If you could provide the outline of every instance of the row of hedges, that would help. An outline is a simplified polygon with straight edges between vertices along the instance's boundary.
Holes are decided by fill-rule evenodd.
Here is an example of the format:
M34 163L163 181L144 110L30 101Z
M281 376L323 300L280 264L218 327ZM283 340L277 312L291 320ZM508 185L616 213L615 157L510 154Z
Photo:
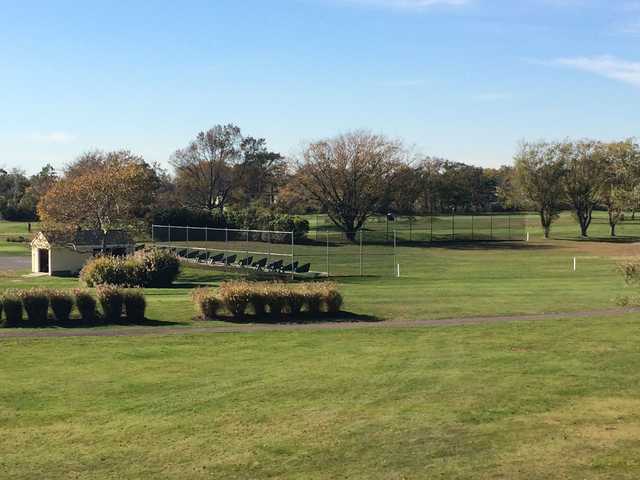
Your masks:
M91 287L99 285L113 285L125 287L164 288L170 287L177 277L180 270L180 263L177 257L169 251L158 249L149 249L136 252L133 256L123 257L100 256L88 261L80 272L80 279L86 286Z
M123 290L107 285L96 288L96 299L89 291L82 289L76 289L71 291L37 288L26 290L6 290L0 298L0 324L5 327L36 327L51 326L92 325L99 323L118 323L124 315L128 321L139 321L145 319L146 300L143 292L137 289ZM71 319L75 308L78 312L78 318ZM98 303L102 311L98 313ZM4 311L4 323L2 321Z
M330 282L293 284L266 282L235 281L222 284L217 291L210 288L198 288L192 294L192 298L202 319L213 319L220 318L224 310L236 319L242 319L250 312L258 318L271 318L277 321L283 314L296 315L300 314L303 310L313 315L324 313L335 314L339 312L343 303L343 299L335 284Z

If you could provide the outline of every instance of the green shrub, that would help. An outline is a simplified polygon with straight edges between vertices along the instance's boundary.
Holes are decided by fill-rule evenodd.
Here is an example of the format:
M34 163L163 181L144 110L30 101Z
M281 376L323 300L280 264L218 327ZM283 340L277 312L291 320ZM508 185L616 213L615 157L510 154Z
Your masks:
M21 291L19 295L27 315L29 323L33 325L45 325L48 319L49 297L48 291L44 289L34 288L33 289Z
M165 288L171 285L179 273L180 263L176 256L170 252L158 249L151 249L138 252L132 256L124 257L117 257L101 256L90 260L85 264L80 273L80 280L89 287L101 285L112 285L124 287L144 287Z
M270 293L270 289L267 287L259 285L259 286L254 287L250 293L250 297L249 302L253 308L254 314L258 317L265 317L267 312L268 301L268 297Z
M294 288L287 288L285 292L285 297L286 305L288 312L293 315L299 315L303 308L305 304L306 299L304 294L301 288Z
M269 286L268 290L267 299L267 304L269 308L269 312L272 316L276 317L280 317L282 315L287 304L286 293L283 284L276 283Z
M49 293L49 303L55 317L58 322L65 323L69 321L74 304L73 297L68 292L60 290L51 290Z
M121 290L115 286L111 285L99 285L96 289L96 295L102 309L104 320L110 323L117 322L121 319L124 302L124 296Z
M320 313L322 309L323 301L323 284L317 284L314 283L310 284L305 284L302 289L303 294L305 299L305 304L307 309L309 313L316 315Z
M197 288L192 293L192 299L201 318L208 320L212 320L217 318L222 307L222 302L212 289L206 288Z
M4 326L9 327L17 327L21 325L23 318L23 308L22 301L17 291L8 290L3 293L2 302L5 313L6 320Z
M226 309L231 313L234 318L243 318L245 314L251 298L251 287L248 282L240 281L223 283L219 288L219 294L222 302Z
M143 291L139 289L132 289L124 292L123 297L126 316L129 321L139 321L145 319L146 301Z
M343 297L334 286L327 286L325 295L324 300L328 313L334 314L340 312L343 304Z
M136 253L134 258L141 264L144 275L144 279L143 283L137 285L152 288L165 288L170 287L180 273L180 261L174 254L166 250L152 248L154 249L146 249Z
M91 323L95 321L96 317L96 309L97 303L95 299L88 290L80 289L74 289L75 302L76 306L80 314L81 318L84 323Z
M2 300L0 297L0 325L4 324L3 323L2 321L2 317L3 307Z
M94 287L100 285L113 285L129 287L141 286L145 281L146 275L142 264L130 257L120 257L100 256L90 260L85 264L80 273L80 279L89 287Z

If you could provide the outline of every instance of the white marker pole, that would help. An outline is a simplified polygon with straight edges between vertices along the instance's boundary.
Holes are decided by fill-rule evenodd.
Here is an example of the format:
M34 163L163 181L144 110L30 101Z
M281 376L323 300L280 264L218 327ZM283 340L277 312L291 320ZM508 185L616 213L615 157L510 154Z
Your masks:
M530 239L530 235L528 231L526 234L526 240L528 243Z
M397 267L397 277L400 278L400 265L398 262Z
M573 271L575 272L577 269L577 261L576 257L573 257Z

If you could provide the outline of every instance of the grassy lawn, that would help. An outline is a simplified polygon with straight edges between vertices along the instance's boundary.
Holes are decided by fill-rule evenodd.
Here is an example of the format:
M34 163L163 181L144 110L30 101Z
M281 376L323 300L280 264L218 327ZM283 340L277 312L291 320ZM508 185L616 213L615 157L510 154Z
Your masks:
M640 474L637 452L640 447L640 346L640 316L405 330L318 331L166 337L92 338L2 341L3 359L0 398L0 475L4 478L225 478L353 478L372 479L409 478L636 479Z
M341 275L336 278L346 299L345 308L352 313L372 315L382 319L431 319L483 315L527 314L551 312L566 312L614 307L618 297L628 293L615 265L622 259L636 256L640 251L640 247L628 242L590 242L556 239L545 241L536 238L536 229L531 225L530 230L535 238L530 242L456 243L399 246L394 259L393 248L377 245L365 247L363 261L364 277L358 276L360 267L357 245L331 246L331 271ZM216 286L230 275L202 268L186 267L176 288L160 290L148 289L149 316L152 320L192 324L194 313L189 297L191 287L202 284ZM23 278L24 272L0 272L0 289L39 286L76 287L77 279L39 278ZM325 246L298 246L296 254L300 261L315 259L316 264L323 266ZM29 254L22 244L0 243L0 255ZM567 231L576 227L571 216L565 213L558 223L557 231ZM401 265L401 278L394 278L394 260ZM577 257L578 271L572 271L573 257Z

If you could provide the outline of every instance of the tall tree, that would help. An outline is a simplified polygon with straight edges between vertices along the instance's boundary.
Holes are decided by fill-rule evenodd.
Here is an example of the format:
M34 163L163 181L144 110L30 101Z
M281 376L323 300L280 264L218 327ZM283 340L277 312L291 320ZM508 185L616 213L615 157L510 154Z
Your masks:
M99 229L104 233L112 229L119 228L130 230L142 227L142 211L153 203L153 196L158 186L154 171L141 158L126 151L116 152L93 152L91 162L86 155L78 159L83 165L82 169L69 168L67 174L53 185L41 199L38 205L38 211L41 219L47 227L68 229L83 228Z
M222 213L236 181L235 177L238 173L237 165L242 161L241 149L242 137L240 128L232 124L215 126L209 130L198 133L196 137L186 148L176 151L172 157L171 162L176 172L177 191L184 205L188 207L207 210L211 212L217 209Z
M616 236L616 226L623 217L626 208L633 208L637 191L637 184L640 177L640 146L634 141L630 139L625 141L612 143L602 146L603 152L603 169L602 182L600 188L600 201L607 209L611 236Z
M539 214L545 238L549 238L552 222L558 218L562 206L563 190L563 181L566 169L564 163L558 154L558 145L542 142L535 143L523 143L515 157L515 176L514 180L517 185L517 190L521 191L523 196Z
M278 153L268 150L265 138L244 137L241 142L240 147L242 158L241 164L237 167L238 171L236 178L238 183L234 197L242 205L246 206L252 203L259 203L265 206L271 206L275 201L276 192L286 174L286 166L283 156Z
M566 197L573 209L574 214L579 224L582 237L588 237L588 229L592 221L593 211L597 204L600 196L600 190L606 171L604 160L604 150L601 143L591 140L583 140L575 142L564 142L558 146L559 156L566 169L566 173L563 177L563 183Z
M404 153L400 143L390 140L383 136L363 131L357 131L310 144L307 148L300 168L302 184L308 193L320 203L334 224L344 231L347 238L354 240L357 231L361 229L369 216L374 213L389 190L393 188L399 168L404 162Z

